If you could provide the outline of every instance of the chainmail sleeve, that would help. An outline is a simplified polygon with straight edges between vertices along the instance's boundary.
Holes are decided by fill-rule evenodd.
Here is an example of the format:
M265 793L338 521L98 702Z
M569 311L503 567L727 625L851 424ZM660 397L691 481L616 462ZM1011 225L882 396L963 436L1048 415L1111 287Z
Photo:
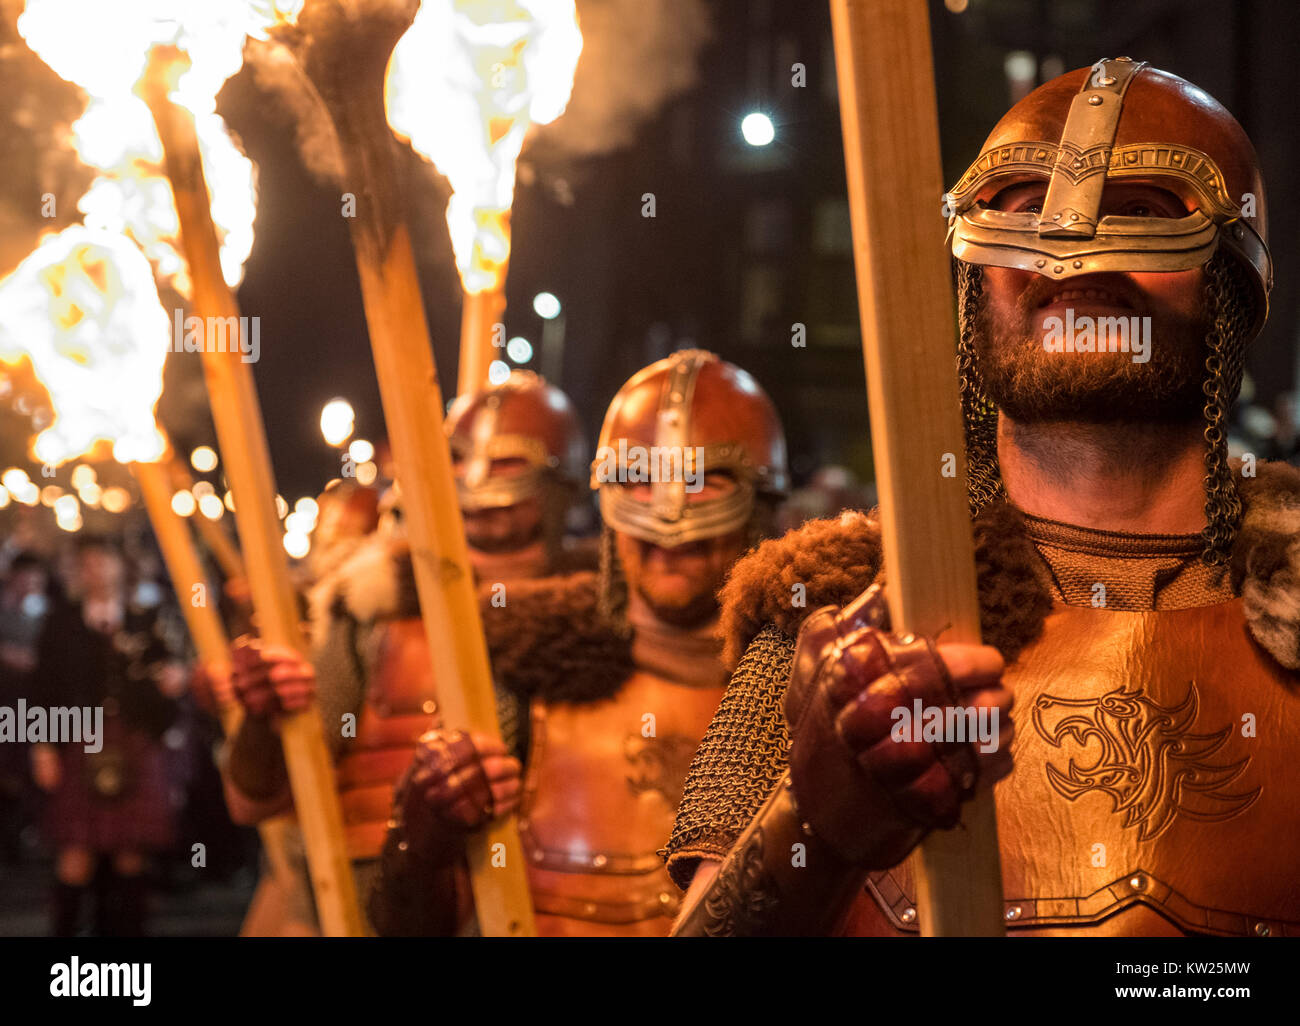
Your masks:
M795 647L795 641L770 623L754 638L738 664L717 711L693 759L684 787L683 796L667 847L658 853L667 860L668 871L679 887L686 890L702 856L722 859L764 804L786 769L789 735L782 705Z

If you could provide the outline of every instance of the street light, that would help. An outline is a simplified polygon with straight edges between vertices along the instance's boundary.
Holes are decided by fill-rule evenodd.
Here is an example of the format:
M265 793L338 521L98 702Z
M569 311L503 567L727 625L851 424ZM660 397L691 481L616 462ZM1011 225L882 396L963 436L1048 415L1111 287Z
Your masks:
M552 320L559 316L562 308L559 299L551 292L541 292L534 297L533 307L538 316L546 320Z
M747 115L741 123L741 132L746 142L751 146L758 147L769 145L775 138L775 129L772 121L766 114L759 112L754 112Z

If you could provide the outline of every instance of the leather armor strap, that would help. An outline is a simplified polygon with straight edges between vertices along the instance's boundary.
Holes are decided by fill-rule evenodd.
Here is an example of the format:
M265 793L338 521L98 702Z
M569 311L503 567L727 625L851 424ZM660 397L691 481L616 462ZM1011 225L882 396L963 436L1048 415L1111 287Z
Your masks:
M693 899L673 929L673 936L814 936L830 934L867 879L867 870L842 861L808 829L797 809L790 777L786 774L757 816L738 839L707 888Z

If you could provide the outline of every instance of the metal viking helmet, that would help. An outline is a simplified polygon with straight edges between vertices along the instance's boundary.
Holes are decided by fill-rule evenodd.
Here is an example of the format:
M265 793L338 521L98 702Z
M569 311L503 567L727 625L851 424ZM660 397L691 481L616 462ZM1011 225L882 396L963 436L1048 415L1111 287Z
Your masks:
M600 433L596 458L592 463L590 485L599 492L602 517L608 527L666 548L737 531L752 522L756 495L780 496L788 487L786 442L779 417L768 396L749 373L707 351L684 349L652 364L631 377L612 400ZM688 489L714 471L729 474L738 486L726 496L694 503L687 502ZM623 484L649 481L653 493L650 502L637 500Z
M470 511L511 506L541 494L546 480L577 486L585 473L587 451L578 417L567 395L532 372L515 370L504 383L471 395L460 396L453 402L445 423L453 458L465 471L457 476L458 497L462 510ZM522 459L527 468L520 474L491 475L493 460Z
M1254 146L1233 116L1202 89L1169 73L1122 56L1066 73L1039 87L1016 104L994 127L977 159L946 196L953 256L968 263L1030 270L1057 279L1105 271L1179 271L1204 266L1219 248L1242 266L1253 287L1254 314L1249 337L1257 335L1265 320L1273 275L1267 239L1264 187ZM1101 199L1107 181L1148 179L1196 207L1182 219L1101 215ZM1041 213L997 211L985 205L1006 186L1034 179L1049 181Z

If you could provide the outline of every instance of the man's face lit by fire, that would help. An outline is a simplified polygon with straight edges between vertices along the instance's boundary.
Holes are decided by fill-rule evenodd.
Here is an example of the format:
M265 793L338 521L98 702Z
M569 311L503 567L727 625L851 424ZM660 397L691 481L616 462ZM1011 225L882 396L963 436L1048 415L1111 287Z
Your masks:
M986 266L975 337L977 368L986 394L1008 416L1021 423L1056 421L1106 422L1128 420L1194 421L1201 416L1206 321L1203 268L1177 272L1110 272L1081 275L1058 281L1030 271ZM1128 352L1051 352L1044 348L1048 317L1064 321L1069 308L1075 318L1151 317L1151 350L1149 363L1135 362ZM1192 205L1154 183L1108 183L1103 198L1101 215L1178 218L1186 215ZM1040 179L1006 187L989 203L992 208L1012 212L1040 212L1048 183Z
M637 594L660 620L678 627L695 627L707 622L718 611L716 593L720 589L731 566L746 549L746 532L743 528L726 534L669 548L640 539L624 532L615 532L616 549L630 592ZM705 473L701 490L685 495L688 504L721 498L736 488L735 481L725 473ZM635 500L649 503L652 499L652 484L629 484L624 486Z

